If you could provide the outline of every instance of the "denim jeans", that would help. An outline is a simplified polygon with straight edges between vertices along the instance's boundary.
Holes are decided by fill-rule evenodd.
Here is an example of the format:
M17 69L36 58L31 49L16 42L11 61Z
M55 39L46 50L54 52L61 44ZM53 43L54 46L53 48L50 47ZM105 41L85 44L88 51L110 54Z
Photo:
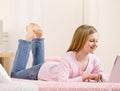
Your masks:
M18 43L19 41L18 47L14 61L13 66L11 73L11 77L16 78L28 79L32 80L36 80L38 79L37 75L38 77L38 73L41 66L44 62L44 39L42 38L38 39L33 39L32 42L31 42L24 40L19 40ZM32 48L33 62L32 67L31 67L27 69L26 68L29 56L30 51Z

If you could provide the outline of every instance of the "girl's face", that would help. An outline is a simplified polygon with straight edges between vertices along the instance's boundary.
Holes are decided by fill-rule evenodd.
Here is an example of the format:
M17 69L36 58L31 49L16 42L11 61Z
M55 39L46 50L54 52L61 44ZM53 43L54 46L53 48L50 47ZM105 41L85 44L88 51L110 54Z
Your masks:
M99 37L98 33L94 33L90 35L89 36L82 50L83 51L88 54L89 53L94 53L94 52L98 45L98 37Z

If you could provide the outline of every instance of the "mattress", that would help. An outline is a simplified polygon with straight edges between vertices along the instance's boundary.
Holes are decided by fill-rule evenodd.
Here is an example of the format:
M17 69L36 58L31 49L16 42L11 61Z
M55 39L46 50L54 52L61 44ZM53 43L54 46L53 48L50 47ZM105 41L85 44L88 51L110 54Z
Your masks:
M60 82L46 81L36 80L32 80L18 79L12 78L12 82L8 83L0 83L0 91L120 91L120 83L115 83L105 82L101 83L89 82ZM60 57L46 57L45 61L60 61Z
M12 78L12 82L6 83L0 83L0 91L39 91L39 90L38 86L30 81L26 82L28 81L24 81L20 80L22 81L16 81L18 80L14 81L13 80Z
M27 83L31 83L35 84L33 86L35 85L38 86L39 91L120 91L120 83L111 83L105 82L101 83L89 82L56 82L48 81L50 82L46 81L42 81L38 80L37 81L33 80L29 80L17 79L13 79L14 82L20 82L25 83L23 82ZM31 91L30 89L29 91ZM32 86L31 87L32 89Z

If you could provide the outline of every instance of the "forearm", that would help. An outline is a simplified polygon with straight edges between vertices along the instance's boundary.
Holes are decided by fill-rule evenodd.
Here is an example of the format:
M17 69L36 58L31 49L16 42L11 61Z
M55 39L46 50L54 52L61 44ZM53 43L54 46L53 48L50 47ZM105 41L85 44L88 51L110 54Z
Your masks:
M82 82L83 81L82 76L78 76L80 77L68 78L69 79L59 78L60 83L61 82Z

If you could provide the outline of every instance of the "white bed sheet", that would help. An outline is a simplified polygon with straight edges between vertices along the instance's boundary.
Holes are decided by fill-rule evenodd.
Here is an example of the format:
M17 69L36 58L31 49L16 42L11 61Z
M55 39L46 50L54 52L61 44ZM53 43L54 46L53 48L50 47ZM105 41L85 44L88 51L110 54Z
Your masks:
M13 82L15 81L8 83L0 83L0 91L39 91L39 90L38 86L30 82Z

